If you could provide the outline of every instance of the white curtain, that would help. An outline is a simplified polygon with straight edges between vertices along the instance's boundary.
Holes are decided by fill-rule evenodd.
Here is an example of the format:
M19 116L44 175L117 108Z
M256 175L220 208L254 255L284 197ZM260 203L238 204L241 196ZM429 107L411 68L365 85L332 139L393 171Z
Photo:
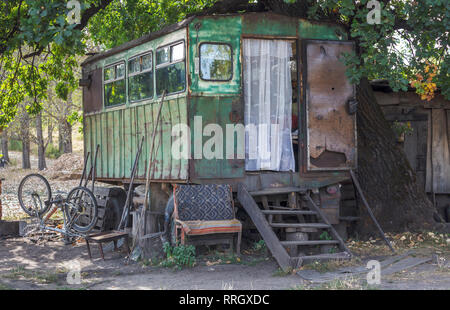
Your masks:
M290 58L292 54L291 43L287 41L277 40L267 40L245 39L243 52L244 58L244 83L245 111L244 115L246 128L245 142L246 154L246 171L264 170L283 171L295 170L295 164L291 136L292 90L290 64Z

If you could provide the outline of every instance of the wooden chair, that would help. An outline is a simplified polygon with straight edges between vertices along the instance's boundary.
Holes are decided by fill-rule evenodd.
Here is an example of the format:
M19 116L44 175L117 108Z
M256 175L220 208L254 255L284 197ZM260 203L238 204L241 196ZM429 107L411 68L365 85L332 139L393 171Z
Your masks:
M231 187L228 185L175 185L174 190L174 210L173 215L175 240L181 239L181 244L186 244L186 237L189 237L189 244L221 244L225 243L230 245L230 251L233 251L233 244L236 236L236 252L239 257L240 253L240 248L242 232L242 224L235 217L235 213Z

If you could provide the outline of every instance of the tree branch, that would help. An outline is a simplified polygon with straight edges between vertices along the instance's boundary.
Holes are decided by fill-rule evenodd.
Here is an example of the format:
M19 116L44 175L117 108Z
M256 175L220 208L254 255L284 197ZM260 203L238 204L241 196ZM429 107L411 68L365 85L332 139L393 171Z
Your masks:
M80 25L79 23L74 29L81 30L85 28L90 18L92 17L107 6L113 1L111 0L101 0L98 6L93 6L84 11L81 17Z

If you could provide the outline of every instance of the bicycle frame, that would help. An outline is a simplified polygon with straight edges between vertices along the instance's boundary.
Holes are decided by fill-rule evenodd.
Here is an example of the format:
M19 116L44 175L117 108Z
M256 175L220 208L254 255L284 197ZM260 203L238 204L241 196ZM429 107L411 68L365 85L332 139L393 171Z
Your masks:
M59 198L46 203L53 205L54 203L56 206L49 210L51 211L45 215L41 219L39 216L38 211L36 211L36 218L40 218L40 222L39 226L40 230L44 230L58 232L70 237L80 237L85 238L85 235L77 232L71 229L73 223L77 220L79 216L77 217L73 217L69 222L65 210L63 207L66 202L64 198ZM63 229L47 226L46 223L50 218L60 207L63 215Z

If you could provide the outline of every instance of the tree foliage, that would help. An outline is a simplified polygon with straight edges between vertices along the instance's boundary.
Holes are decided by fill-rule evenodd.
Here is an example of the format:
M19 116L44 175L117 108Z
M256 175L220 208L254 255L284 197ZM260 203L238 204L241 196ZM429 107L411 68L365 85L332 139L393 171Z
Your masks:
M56 89L58 96L65 99L68 93L76 87L76 80L74 76L74 70L78 65L73 56L84 52L86 34L82 31L90 17L108 4L112 0L90 0L80 1L82 16L79 24L68 22L67 17L70 11L66 1L46 0L10 0L0 2L0 128L8 124L16 116L18 104L28 97L33 100L25 107L29 113L35 114L41 110L42 102L46 97L47 88L50 80L57 81Z
M344 60L349 67L347 74L355 84L363 77L371 79L387 79L394 90L406 90L411 82L423 99L430 100L438 89L450 100L449 54L450 2L446 0L426 0L416 1L394 0L380 0L380 24L368 24L367 17L373 10L373 0L242 0L218 1L214 0L79 0L81 7L81 24L70 24L67 19L70 9L65 1L49 0L11 0L0 2L0 106L0 128L10 122L17 111L17 104L27 97L33 98L27 108L32 113L39 111L50 80L57 81L56 92L63 100L76 85L73 71L77 64L73 56L84 53L88 40L100 45L105 49L110 48L160 28L165 25L179 21L192 13L208 8L209 13L220 13L234 11L266 10L277 11L314 20L337 23L343 26L349 38L357 42L356 54L344 56Z
M125 0L123 1L114 1L107 7L92 18L89 23L88 30L94 42L108 49L162 28L163 26L181 21L189 14L200 11L210 6L218 0L180 0L176 1L172 0Z

